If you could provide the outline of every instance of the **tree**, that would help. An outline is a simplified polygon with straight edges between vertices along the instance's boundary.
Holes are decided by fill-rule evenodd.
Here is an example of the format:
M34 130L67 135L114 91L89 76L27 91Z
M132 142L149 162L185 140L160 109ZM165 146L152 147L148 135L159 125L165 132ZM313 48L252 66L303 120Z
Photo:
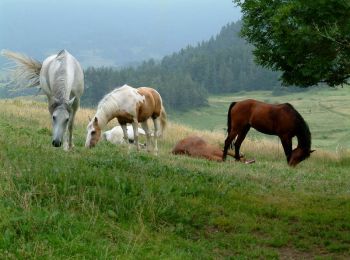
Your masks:
M242 9L243 17L242 36L255 46L254 53L257 63L265 67L282 72L281 78L284 85L295 85L306 87L324 82L331 86L339 85L348 83L350 75L350 0L236 0L232 0Z

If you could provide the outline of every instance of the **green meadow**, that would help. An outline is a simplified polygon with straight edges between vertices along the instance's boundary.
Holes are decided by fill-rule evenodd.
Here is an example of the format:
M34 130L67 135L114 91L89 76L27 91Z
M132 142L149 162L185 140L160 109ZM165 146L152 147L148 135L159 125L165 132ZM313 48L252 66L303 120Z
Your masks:
M240 93L232 95L210 97L210 107L181 114L169 114L169 125L160 144L160 152L158 156L123 146L115 146L101 141L93 150L84 148L87 117L93 115L93 110L82 109L78 112L74 136L75 148L69 152L51 147L50 117L45 103L21 100L0 100L0 259L223 259L348 259L350 255L350 164L349 142L350 112L348 89L339 90L313 91L276 96L266 92ZM222 146L228 105L232 101L249 97L272 102L291 102L309 123L313 138L313 148L318 149L310 158L294 168L287 167L282 149L275 138L268 139L252 131L241 149L247 156L256 158L256 164L245 165L230 159L224 163L212 162L200 159L171 155L171 148L181 138L190 134L202 135L210 143Z
M238 101L250 98L270 103L283 103L287 102L293 105L300 113L309 125L312 137L313 148L334 151L341 149L350 149L350 90L347 86L343 88L316 88L301 92L283 92L275 94L270 91L264 91L242 92L226 95L218 95L209 97L209 106L198 110L192 110L185 113L174 113L171 120L188 125L194 128L225 133L227 118L227 111L231 102ZM267 138L276 143L279 142L277 137L270 137L259 133L251 129L248 134L248 138L261 140Z

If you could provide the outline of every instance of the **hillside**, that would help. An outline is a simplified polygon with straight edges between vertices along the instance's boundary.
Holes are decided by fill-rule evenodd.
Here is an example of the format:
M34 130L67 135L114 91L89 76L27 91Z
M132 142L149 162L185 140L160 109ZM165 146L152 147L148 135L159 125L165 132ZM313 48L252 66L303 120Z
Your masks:
M0 239L0 258L16 259L21 258L166 258L170 259L241 258L257 258L304 259L317 258L345 259L350 257L350 239L349 154L330 153L319 150L309 159L295 168L288 167L281 150L275 144L265 140L248 140L243 146L244 151L256 158L256 164L246 165L229 160L223 164L169 154L171 148L177 140L191 133L196 133L206 138L209 142L222 145L224 134L216 132L202 132L170 122L164 139L160 144L160 155L156 157L145 152L127 151L126 147L118 147L102 142L93 150L84 149L87 116L93 114L92 110L83 109L78 112L74 139L76 147L69 153L51 147L50 122L46 104L20 100L0 100L0 107Z
M218 35L200 43L196 46L189 46L158 61L152 59L144 62L136 68L132 67L116 70L108 67L92 68L85 69L86 90L82 99L83 104L88 105L94 105L107 93L116 87L126 83L133 86L153 86L161 93L169 110L183 110L207 105L207 93L231 93L235 91L245 90L247 91L252 90L273 89L279 86L278 79L279 74L257 66L253 60L252 47L239 37L239 33L241 26L241 22L231 23L223 27Z

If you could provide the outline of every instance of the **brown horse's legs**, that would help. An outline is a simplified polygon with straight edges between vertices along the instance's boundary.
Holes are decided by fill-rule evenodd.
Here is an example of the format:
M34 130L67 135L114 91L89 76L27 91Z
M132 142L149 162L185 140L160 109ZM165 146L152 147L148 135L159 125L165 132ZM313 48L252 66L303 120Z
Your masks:
M248 132L250 128L250 126L248 126L242 130L241 133L239 133L237 138L234 144L235 148L235 156L234 156L236 160L240 160L241 157L239 152L240 148L240 147Z
M228 150L233 141L236 137L237 136L236 132L231 131L228 135L225 141L223 153L222 160L225 161L227 156Z
M283 148L287 159L287 162L289 162L292 152L292 139L288 137L280 137Z

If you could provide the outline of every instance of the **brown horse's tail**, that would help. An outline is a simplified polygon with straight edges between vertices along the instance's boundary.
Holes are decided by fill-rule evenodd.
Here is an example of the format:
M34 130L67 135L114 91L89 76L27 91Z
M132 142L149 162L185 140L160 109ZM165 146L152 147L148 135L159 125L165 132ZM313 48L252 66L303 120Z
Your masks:
M161 136L162 136L167 124L167 115L163 105L162 104L160 116L161 130Z
M236 103L237 102L232 102L228 110L227 121L227 133L229 134L231 131L231 119L232 121L231 116L231 111L234 106Z

